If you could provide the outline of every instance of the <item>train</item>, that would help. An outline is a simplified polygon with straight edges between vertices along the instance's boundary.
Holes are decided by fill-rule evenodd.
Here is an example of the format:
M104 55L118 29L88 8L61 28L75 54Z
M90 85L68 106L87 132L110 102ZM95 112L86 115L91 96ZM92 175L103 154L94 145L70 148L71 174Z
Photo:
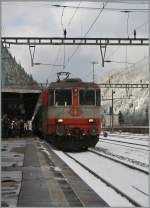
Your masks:
M66 78L62 80L57 79L57 81L50 83L48 87L42 92L40 96L34 113L33 120L33 128L36 133L40 137L47 140L51 143L57 148L66 151L75 151L86 150L90 147L95 147L95 146L99 140L99 135L102 129L101 108L101 92L99 87L97 84L90 82L84 82L78 78Z

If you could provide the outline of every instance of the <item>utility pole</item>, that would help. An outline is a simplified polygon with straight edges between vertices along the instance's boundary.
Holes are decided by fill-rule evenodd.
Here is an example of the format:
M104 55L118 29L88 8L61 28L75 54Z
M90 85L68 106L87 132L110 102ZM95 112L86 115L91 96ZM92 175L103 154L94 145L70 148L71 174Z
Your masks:
M99 63L94 61L92 62L93 68L93 84L95 81L95 76L94 65Z
M112 90L112 131L113 133L114 121L114 116L113 107L114 97L115 91Z

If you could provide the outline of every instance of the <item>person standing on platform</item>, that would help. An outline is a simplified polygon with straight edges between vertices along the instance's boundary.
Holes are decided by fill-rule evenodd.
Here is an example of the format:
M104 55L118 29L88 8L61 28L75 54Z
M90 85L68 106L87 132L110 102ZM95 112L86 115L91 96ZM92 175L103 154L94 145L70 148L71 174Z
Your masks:
M8 138L9 136L9 135L10 121L7 114L5 114L2 119L2 137L4 138Z
M24 132L24 120L22 119L20 119L20 129L19 136L22 137Z
M27 137L28 128L27 121L25 121L24 124L24 132Z
M16 122L16 136L19 137L20 135L20 133L21 121L19 117Z
M32 132L32 121L30 120L28 120L28 129L30 135Z
M16 117L15 116L13 123L13 136L16 137L17 135L17 130L18 132L17 127L17 123L18 121Z

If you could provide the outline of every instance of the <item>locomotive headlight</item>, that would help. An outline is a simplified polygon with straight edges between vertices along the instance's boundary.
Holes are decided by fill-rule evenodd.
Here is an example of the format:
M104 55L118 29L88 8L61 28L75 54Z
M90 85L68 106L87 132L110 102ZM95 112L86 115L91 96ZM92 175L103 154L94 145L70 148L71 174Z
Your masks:
M63 127L61 126L57 126L56 129L56 135L61 136L63 136L65 133L65 131Z
M88 121L89 123L93 123L94 121L93 117L92 119L91 117Z
M58 124L59 123L62 123L63 121L63 119L57 119Z
M97 130L94 128L90 128L88 131L88 133L92 136L96 136L97 134Z

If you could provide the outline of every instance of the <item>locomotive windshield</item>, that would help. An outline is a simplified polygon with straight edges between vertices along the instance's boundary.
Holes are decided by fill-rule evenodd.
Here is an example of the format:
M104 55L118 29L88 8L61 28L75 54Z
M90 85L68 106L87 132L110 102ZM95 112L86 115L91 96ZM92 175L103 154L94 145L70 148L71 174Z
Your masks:
M96 90L96 91L93 89L81 89L79 93L79 99L80 105L93 105L97 104L95 105L100 106L100 90Z
M100 98L100 90L96 90L96 106L100 106L101 99Z
M49 91L49 97L48 101L50 106L54 105L54 91Z
M72 103L72 90L70 89L64 89L66 90L62 89L57 89L59 90L55 90L55 104L58 105L71 105Z

